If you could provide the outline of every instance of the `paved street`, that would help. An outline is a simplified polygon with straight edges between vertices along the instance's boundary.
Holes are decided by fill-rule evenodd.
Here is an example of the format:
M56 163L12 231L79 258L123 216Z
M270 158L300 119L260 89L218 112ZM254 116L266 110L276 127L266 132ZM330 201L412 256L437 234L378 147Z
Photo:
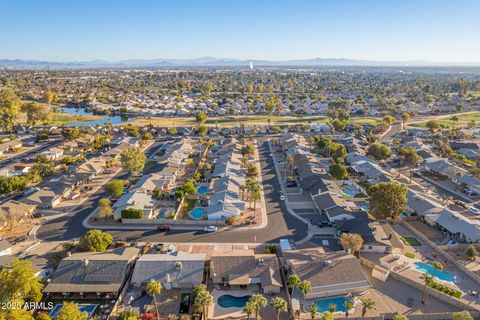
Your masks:
M173 230L166 234L157 232L156 230L139 231L109 230L116 240L125 239L131 241L137 240L155 242L190 242L213 243L217 242L228 243L250 243L275 242L282 238L290 238L297 241L306 236L306 225L288 213L283 202L279 198L280 187L274 170L273 161L270 156L266 138L259 138L258 142L263 180L263 187L265 196L268 219L268 226L259 230L229 230L221 229L214 233L206 233L198 231ZM78 209L61 217L53 219L40 227L37 233L37 238L41 240L56 241L65 241L80 237L88 230L82 226L82 221L97 207L99 199L105 196L104 191L99 191L91 197ZM147 151L147 155L157 148L159 141ZM125 179L128 174L122 173L115 179Z

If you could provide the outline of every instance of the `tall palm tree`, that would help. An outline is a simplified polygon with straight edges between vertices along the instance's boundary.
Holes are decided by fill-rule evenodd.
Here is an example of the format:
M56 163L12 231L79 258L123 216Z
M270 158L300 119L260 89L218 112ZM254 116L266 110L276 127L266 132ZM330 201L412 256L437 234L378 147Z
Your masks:
M255 315L255 319L259 319L259 314L260 310L268 305L268 301L263 295L259 294L255 294L250 297L249 301L251 301L254 307Z
M294 294L294 290L299 288L300 282L301 284L301 279L295 274L293 274L288 277L287 282L288 287L292 288L292 297Z
M250 320L250 316L255 312L255 307L252 301L247 301L247 302L244 306L243 312L244 311L247 315L247 320Z
M289 154L286 158L286 162L288 166L290 172L290 176L293 176L294 163L294 159L293 155Z
M345 249L350 249L351 253L355 255L358 254L358 257L360 257L360 251L363 245L363 239L359 234L351 233L342 233L339 240L341 245Z
M318 314L319 310L318 306L314 303L313 303L307 308L307 312L310 313L311 319L315 319L316 315Z
M428 295L428 288L433 281L434 281L435 275L437 272L443 270L443 265L440 263L435 261L431 264L434 268L434 270L431 275L426 273L423 275L424 285L424 291L422 297L422 304L426 304L426 302Z
M310 282L308 280L304 280L302 281L301 281L298 287L300 291L302 294L302 305L306 295L310 293L312 291L312 287Z
M361 299L362 311L362 318L364 318L367 312L367 311L372 310L376 310L375 305L375 301L369 298L365 298L367 299Z
M348 318L349 316L349 312L353 307L354 306L352 301L348 299L347 299L344 304L345 308L345 317Z
M272 298L270 303L273 308L275 309L276 315L276 319L279 320L280 318L280 312L284 311L283 312L287 311L288 307L288 305L286 301L282 298L277 296L277 297Z
M206 291L201 291L197 294L194 302L194 306L200 308L202 308L203 314L203 319L207 320L208 309L211 304L212 306L213 301L213 297L212 296L209 292L205 290Z
M162 289L162 286L160 281L156 281L155 279L151 278L147 284L146 288L146 292L149 296L153 297L155 307L156 311L156 316L157 320L159 320L160 316L158 310L158 306L156 298L156 296L160 294Z

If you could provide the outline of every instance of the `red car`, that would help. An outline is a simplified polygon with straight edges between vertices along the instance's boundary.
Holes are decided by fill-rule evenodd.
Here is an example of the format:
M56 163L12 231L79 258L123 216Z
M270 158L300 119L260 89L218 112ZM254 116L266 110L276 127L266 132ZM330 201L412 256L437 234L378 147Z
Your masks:
M172 225L166 224L165 225L161 225L157 227L157 231L164 232L170 231L172 229Z

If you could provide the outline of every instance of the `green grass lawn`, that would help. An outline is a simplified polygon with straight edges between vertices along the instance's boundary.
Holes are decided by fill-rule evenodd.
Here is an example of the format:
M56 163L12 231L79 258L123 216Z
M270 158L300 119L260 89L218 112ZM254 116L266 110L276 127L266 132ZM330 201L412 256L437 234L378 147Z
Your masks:
M401 239L404 243L405 245L414 246L421 246L421 243L414 237L401 237Z
M465 114L460 114L456 115L458 117L458 121L454 121L450 119L454 116L454 114L448 116L444 118L434 120L437 121L440 125L449 126L464 126L469 122L473 120L476 122L480 121L480 112L475 112L471 113ZM413 122L408 124L408 126L416 127L421 128L425 128L428 121Z
M66 124L74 122L82 122L86 121L99 120L103 118L101 116L81 115L74 115L62 113L53 113L52 115L52 119L49 123L49 125L52 125L57 126Z
M223 127L236 126L243 123L247 126L254 125L287 125L315 123L325 123L329 120L323 116L307 116L299 117L295 116L257 115L248 115L244 116L229 116L213 118L210 118L206 121L206 125L212 127L216 126ZM142 126L146 125L169 126L192 126L196 125L195 119L192 117L159 118L158 118L153 117L134 120L131 124ZM382 122L383 119L371 117L356 117L351 119L354 124L378 124Z

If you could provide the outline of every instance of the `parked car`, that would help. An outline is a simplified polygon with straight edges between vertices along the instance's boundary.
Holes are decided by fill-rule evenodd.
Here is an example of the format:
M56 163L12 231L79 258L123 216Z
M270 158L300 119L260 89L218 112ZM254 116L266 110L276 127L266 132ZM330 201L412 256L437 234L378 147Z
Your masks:
M214 232L218 230L219 229L215 226L208 226L204 228L203 231L206 232Z
M157 227L157 231L164 232L170 231L172 229L172 225L166 224L162 225L161 225Z
M480 209L477 208L472 206L467 207L467 209L472 213L476 215L480 215Z
M453 202L457 205L462 207L465 208L467 207L467 204L464 202L460 200L454 200Z

